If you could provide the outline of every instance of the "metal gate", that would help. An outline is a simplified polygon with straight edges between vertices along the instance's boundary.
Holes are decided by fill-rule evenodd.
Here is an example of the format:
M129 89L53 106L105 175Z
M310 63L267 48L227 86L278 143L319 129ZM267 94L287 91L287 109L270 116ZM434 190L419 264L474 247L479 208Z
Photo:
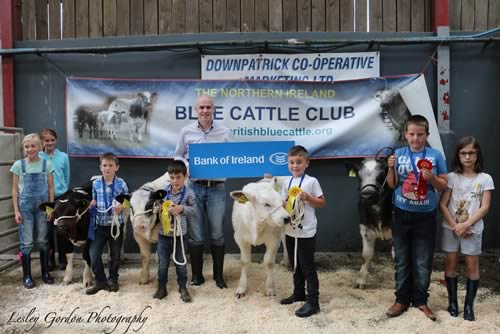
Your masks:
M16 259L16 254L20 244L18 236L18 228L15 222L12 201L11 188L12 190L12 177L10 171L10 166L17 160L23 158L21 142L24 134L23 128L0 127L0 259L3 259L0 263L0 271L8 268L18 263Z

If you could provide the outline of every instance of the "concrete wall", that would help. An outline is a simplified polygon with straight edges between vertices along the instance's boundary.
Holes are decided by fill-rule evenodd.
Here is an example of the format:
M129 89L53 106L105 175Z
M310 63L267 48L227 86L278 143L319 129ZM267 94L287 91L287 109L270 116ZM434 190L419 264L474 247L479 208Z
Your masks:
M197 47L181 53L169 51L118 53L105 55L97 54L22 55L15 58L16 126L25 128L25 133L38 130L43 127L53 127L60 135L60 148L65 149L65 79L69 76L127 78L200 79L200 54ZM500 91L497 79L500 75L500 44L490 43L489 45L477 44L455 46L451 47L451 125L453 133L442 136L447 156L451 156L456 139L464 135L473 134L481 139L486 160L486 169L496 180L500 174L500 160L495 157L499 135L495 128L500 122L496 94ZM315 160L307 172L319 178L328 202L328 207L317 211L319 222L318 251L347 251L360 250L361 244L358 228L357 197L357 179L348 177L343 160ZM288 39L332 39L392 37L396 34L314 33L279 33L271 34L253 33L239 34L204 34L115 38L79 40L19 42L15 47L60 47L139 44L216 40ZM435 45L401 45L396 46L375 46L371 49L366 46L345 47L331 51L344 52L380 50L381 54L381 76L421 73L433 53ZM164 173L168 160L121 159L120 174L134 189ZM71 158L72 185L82 184L90 176L98 173L98 161L94 158ZM497 197L494 193L491 212L486 219L484 245L489 248L499 247L499 229L497 223L500 213ZM431 62L424 71L432 102L436 100L436 68ZM229 198L225 228L227 244L230 251L238 250L233 239L230 218L232 204ZM243 187L251 179L234 179L227 182L227 192ZM208 53L250 53L264 51L250 47L244 50L212 50ZM137 251L137 247L133 241L128 241L126 251ZM428 36L430 34L398 34L397 36ZM270 48L268 53L284 51Z

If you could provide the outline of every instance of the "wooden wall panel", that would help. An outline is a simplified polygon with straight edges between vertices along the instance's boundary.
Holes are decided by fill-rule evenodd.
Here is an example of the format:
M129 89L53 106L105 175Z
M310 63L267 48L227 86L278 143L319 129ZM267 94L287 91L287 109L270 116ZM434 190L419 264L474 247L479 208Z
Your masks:
M462 0L461 19L461 30L465 30L470 31L474 30L474 15L470 15L474 13L474 0ZM486 1L488 0L484 0L482 1Z
M425 28L425 1L419 0L411 0L411 31L414 32L422 32L426 31Z
M268 32L269 30L269 0L257 0L255 6L255 31L262 32Z
M158 6L158 0L144 0L144 35L154 35L158 34L158 15L159 11Z
M283 31L283 5L282 0L269 0L269 23L270 31L273 32L279 32Z
M35 39L60 38L62 33L63 38L82 38L108 36L145 35L211 32L268 32L324 31L417 32L432 31L432 19L434 0L19 0L21 4L21 14L23 38L28 40ZM483 31L500 25L500 0L449 0L450 29L455 30ZM62 32L61 31L61 17L60 4L62 4ZM367 27L367 16L369 11L369 27Z
M23 40L36 40L36 28L35 7L35 3L32 1L22 1L21 14L22 24Z
M411 0L397 0L396 16L397 26L397 31L400 32L407 32L411 31Z
M298 0L297 3L297 23L298 31L311 31L311 0Z
M326 29L327 31L336 32L340 31L340 0L327 0L326 5Z
M370 0L370 24L369 31L372 32L379 32L383 31L383 0Z
M198 0L173 0L172 5L172 24L174 33L180 33L184 32L189 33L196 33L200 31L199 22L198 18L199 14Z
M340 0L340 31L347 32L355 31L354 30L354 1L352 0Z
M498 27L500 27L500 0L489 0L489 5L488 14L489 12L488 19L488 29L492 29Z
M367 30L367 0L358 0L356 1L355 16L355 31L358 32L366 32Z
M75 0L75 38L82 38L89 37L89 7L88 0Z
M48 15L47 8L47 0L36 0L35 4L36 38L38 40L44 40L48 39L48 24L47 19Z
M461 0L449 0L449 20L450 30L460 30L461 24L461 14L462 4Z
M117 24L116 22L118 36L123 36L130 35L130 5L129 0L116 0L116 8Z
M214 7L213 12L213 31L216 32L226 32L227 30L227 17L228 13L227 8L227 1L225 0L214 0L213 7Z
M425 19L425 25L424 23L425 30L423 31L433 31L433 26L432 28L433 23L432 19L433 21L432 15L434 11L433 6L433 1L435 0L426 0L424 1L425 5L424 7Z
M116 0L103 0L103 36L117 36L117 5Z
M213 14L212 0L199 0L199 31L202 32L212 32L213 30L212 26L213 20L212 16ZM187 16L191 13L187 12Z
M311 0L311 19L312 31L326 31L326 1L324 0Z
M144 0L130 0L130 35L144 35Z
M52 39L61 39L61 5L60 0L49 0L49 38Z
M397 30L396 13L397 11L396 0L383 0L383 31L386 32L396 32Z
M90 37L103 37L103 9L102 0L89 0L89 33Z
M254 32L255 30L255 5L254 0L241 0L241 31L244 32Z
M171 32L172 30L172 0L159 0L158 3L158 26L159 34L166 34Z
M478 30L480 31L488 29L488 1L482 0L481 1L477 0L475 1L474 18L474 30Z
M297 31L297 5L296 1L284 1L283 4L283 31Z

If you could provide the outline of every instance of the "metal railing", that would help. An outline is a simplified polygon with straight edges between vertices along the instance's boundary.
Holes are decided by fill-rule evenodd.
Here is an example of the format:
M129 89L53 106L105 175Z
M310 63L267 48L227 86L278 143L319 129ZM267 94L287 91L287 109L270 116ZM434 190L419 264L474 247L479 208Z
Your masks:
M22 147L21 142L24 132L22 128L6 127L0 127L0 132L12 133L15 134L14 139L14 147L18 147L19 149L14 150L14 160L8 160L0 161L0 166L9 166L13 164L16 160L22 158ZM6 252L19 247L20 243L19 241L8 245L3 246L3 242L0 242L1 247L0 250L0 255ZM10 228L0 232L0 238L2 238L14 234L18 232L18 226ZM12 259L1 265L0 266L0 272L15 265L18 264L17 259ZM12 212L6 213L0 212L0 224L3 224L4 221L14 217L16 215ZM12 200L12 195L8 194L4 195L0 195L0 201L8 200Z

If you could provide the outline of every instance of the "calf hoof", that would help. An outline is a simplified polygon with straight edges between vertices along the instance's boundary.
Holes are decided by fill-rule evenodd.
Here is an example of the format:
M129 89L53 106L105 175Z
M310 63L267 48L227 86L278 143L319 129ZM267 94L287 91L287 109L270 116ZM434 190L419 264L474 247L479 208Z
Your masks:
M363 281L357 280L354 284L354 288L364 290L365 288L366 283Z
M64 277L63 280L63 285L68 285L72 283L72 279L70 278L68 278Z
M265 295L267 297L271 297L276 296L276 294L274 290L275 289L267 289Z
M246 297L246 293L245 292L239 293L241 292L237 292L236 295L237 299L240 299Z

